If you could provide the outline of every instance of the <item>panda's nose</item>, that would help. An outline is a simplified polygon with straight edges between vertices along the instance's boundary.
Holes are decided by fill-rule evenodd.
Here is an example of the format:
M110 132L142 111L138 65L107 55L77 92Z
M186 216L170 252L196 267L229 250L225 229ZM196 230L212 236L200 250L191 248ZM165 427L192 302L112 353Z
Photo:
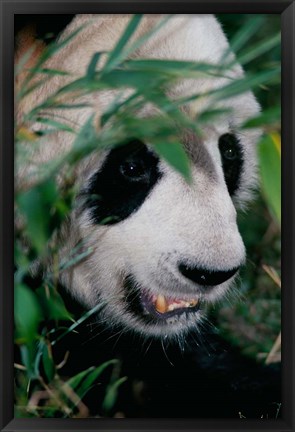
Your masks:
M200 285L205 286L213 286L218 285L226 281L232 277L239 269L239 266L229 270L208 270L203 268L191 266L187 264L181 263L178 266L178 267L183 276Z

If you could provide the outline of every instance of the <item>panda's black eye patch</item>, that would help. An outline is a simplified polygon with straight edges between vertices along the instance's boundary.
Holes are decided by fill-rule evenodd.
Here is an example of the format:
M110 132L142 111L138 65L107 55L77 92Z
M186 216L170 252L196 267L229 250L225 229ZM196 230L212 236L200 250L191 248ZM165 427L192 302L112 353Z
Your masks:
M239 186L241 175L243 163L243 157L241 145L238 139L233 133L227 133L220 136L218 144L222 160L222 165L224 173L225 181L230 195L233 195Z
M158 167L159 159L154 153L149 150L145 144L138 140L132 140L128 144L119 146L110 151L100 170L92 176L86 192L86 206L90 211L91 218L94 223L101 224L113 224L123 220L139 209L149 194L161 175Z

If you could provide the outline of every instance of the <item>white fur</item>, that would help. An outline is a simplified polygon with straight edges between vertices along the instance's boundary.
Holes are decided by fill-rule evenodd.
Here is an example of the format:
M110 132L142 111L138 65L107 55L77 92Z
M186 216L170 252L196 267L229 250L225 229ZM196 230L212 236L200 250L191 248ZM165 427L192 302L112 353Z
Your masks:
M68 255L78 241L83 240L85 248L92 247L94 253L77 265L61 275L62 282L77 299L89 307L96 306L98 295L106 305L102 313L103 319L111 324L119 323L143 334L161 335L182 333L197 324L203 312L198 312L187 319L183 316L165 325L145 325L124 309L123 279L132 272L139 285L153 293L190 299L197 296L205 303L215 301L229 289L232 280L227 281L206 294L201 291L198 286L181 275L177 268L177 261L186 259L209 269L227 270L243 264L245 257L245 249L237 227L235 204L243 205L249 198L256 179L256 165L255 146L258 136L258 131L244 131L238 135L243 147L244 161L241 186L233 201L230 197L224 179L218 147L218 137L236 128L260 109L251 92L224 101L220 106L233 108L232 113L204 128L202 145L209 153L215 167L217 178L213 182L199 167L192 167L193 183L189 186L181 176L161 160L161 169L165 174L139 209L125 220L111 226L98 226L90 223L88 212L73 211L69 225L65 227L61 252L63 258ZM132 56L139 57L201 61L217 64L229 44L216 18L209 15L184 15L174 17L154 36ZM111 49L124 29L130 17L126 16L97 16L81 15L76 17L63 33L62 39L83 23L91 22L70 44L49 62L49 67L67 70L76 76L83 75L94 52ZM230 82L229 78L201 78L197 80L182 80L171 90L170 97L176 97L203 92L220 87ZM113 96L113 91L102 94L88 96L86 100L94 105L92 109L69 110L66 114L70 122L81 126L93 109L99 117ZM34 157L37 165L71 149L72 136L58 133L49 143L44 144L41 152ZM93 156L78 168L79 183L84 187L91 175L99 169L105 157L106 152ZM52 79L35 93L34 101L40 101L57 88L66 83L69 78L57 77ZM149 30L162 17L148 14L143 20L134 38ZM187 106L188 115L192 117L210 103L210 98L204 98ZM238 64L228 73L233 79L243 76L242 69ZM149 106L145 115L153 111ZM27 100L23 106L31 106Z

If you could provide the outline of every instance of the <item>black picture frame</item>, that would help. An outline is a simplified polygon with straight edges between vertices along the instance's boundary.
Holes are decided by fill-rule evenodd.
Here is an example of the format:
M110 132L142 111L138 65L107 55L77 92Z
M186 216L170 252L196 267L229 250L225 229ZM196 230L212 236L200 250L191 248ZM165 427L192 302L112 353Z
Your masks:
M73 0L52 1L28 0L21 1L1 0L1 84L0 93L1 97L0 188L0 243L1 247L0 266L1 289L0 296L0 429L5 432L20 431L28 432L35 431L116 431L179 431L183 430L216 432L221 431L295 431L295 383L294 374L295 370L294 269L295 256L294 251L294 182L295 157L294 112L295 90L294 82L295 72L294 62L295 28L295 1L285 0L255 0L241 1L237 0L177 1L172 0L128 1L88 0L84 2ZM85 13L257 13L281 14L282 27L282 288L282 306L283 310L282 325L282 348L283 370L282 391L283 395L281 420L212 420L190 419L31 419L14 419L13 414L13 231L14 162L13 139L13 44L14 14L74 14Z

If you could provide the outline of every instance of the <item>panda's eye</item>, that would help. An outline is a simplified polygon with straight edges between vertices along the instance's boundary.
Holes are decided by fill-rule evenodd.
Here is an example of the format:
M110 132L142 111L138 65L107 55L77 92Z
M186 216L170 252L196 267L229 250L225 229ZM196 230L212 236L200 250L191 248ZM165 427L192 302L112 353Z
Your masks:
M224 174L225 181L230 195L233 195L239 186L239 185L243 163L243 159L242 148L238 138L233 133L227 133L220 136L218 144L221 157L222 161L222 166Z
M230 144L229 144L225 146L222 151L222 157L228 160L232 161L236 159L237 157L237 152L234 146Z
M146 179L148 173L144 164L141 160L129 160L122 162L119 168L120 173L126 178L130 180L131 181L142 181Z
M229 161L233 161L238 158L237 139L235 135L229 134L223 134L219 139L219 147L222 158Z

